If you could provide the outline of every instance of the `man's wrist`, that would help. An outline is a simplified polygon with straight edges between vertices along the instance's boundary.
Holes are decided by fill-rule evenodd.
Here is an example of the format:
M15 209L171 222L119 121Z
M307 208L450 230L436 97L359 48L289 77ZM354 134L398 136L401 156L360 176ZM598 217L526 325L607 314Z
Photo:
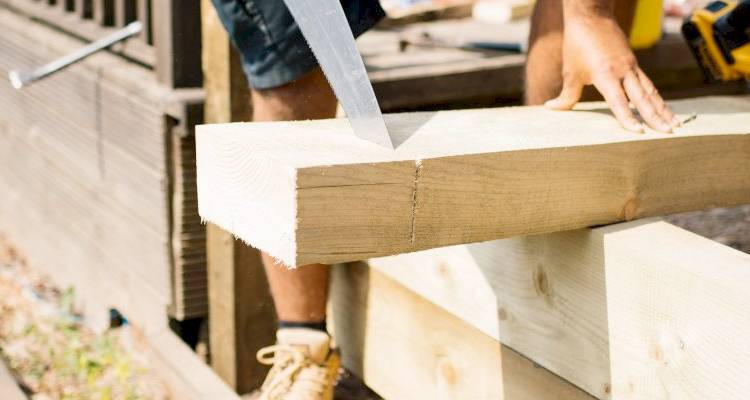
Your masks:
M572 20L594 18L614 18L614 0L563 0L563 11L566 20Z

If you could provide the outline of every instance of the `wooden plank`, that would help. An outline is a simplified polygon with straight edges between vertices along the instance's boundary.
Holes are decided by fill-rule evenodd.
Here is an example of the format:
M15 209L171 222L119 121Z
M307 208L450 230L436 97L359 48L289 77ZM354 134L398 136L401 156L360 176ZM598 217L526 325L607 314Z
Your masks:
M131 212L135 219L156 230L167 232L166 191L163 185L165 167L154 161L147 163L136 158L136 151L129 151L116 142L144 142L148 136L157 137L163 132L163 117L152 116L155 110L140 106L128 106L115 109L108 105L99 108L97 98L106 97L114 104L132 102L132 98L122 100L99 84L86 79L85 70L75 69L67 74L51 78L22 92L15 91L8 86L0 87L0 103L7 112L6 121L12 128L12 134L23 138L35 148L35 152L42 153L49 158L50 162L73 175L78 180L97 192L96 196L112 201L110 206ZM43 58L37 54L28 52L13 54L8 46L23 46L29 39L22 41L8 30L0 41L0 52L6 56L0 62L0 71L7 71L9 65L25 57ZM122 115L123 109L141 114L140 123L130 125L124 124L112 124L115 115ZM159 148L164 149L164 145L151 141L154 149L140 156L144 158L151 154L164 160L164 155L155 154ZM139 139L131 139L133 127L140 131ZM46 132L42 135L37 135L32 132Z
M0 360L0 398L7 400L26 400L29 398L22 391L2 360Z
M717 97L675 101L671 105L684 118L695 111L700 115L672 135L652 132L640 135L622 130L603 103L582 104L576 112L557 112L538 107L451 111L389 115L386 121L399 148L394 152L354 137L346 120L210 125L197 128L199 212L205 220L218 224L254 246L266 251L291 266L356 260L435 247L571 229L681 211L750 202L750 174L738 166L750 163L750 101L746 98Z
M210 348L212 366L228 384L240 393L248 392L260 386L267 370L256 362L255 357L257 350L274 342L276 326L275 314L260 256L256 250L241 243L230 234L209 223L207 231L207 250ZM224 122L248 119L251 111L248 86L238 58L210 1L202 0L203 68L205 72L205 89L206 93L205 118L208 122Z
M592 400L591 396L555 375L524 358L514 351L380 273L360 264L333 267L331 314L335 339L342 352L344 365L356 374L383 397L391 399L429 399Z
M75 0L75 10L78 16L82 19L89 19L93 18L93 0Z
M139 36L140 40L149 45L153 45L153 25L152 18L151 0L137 0L136 10L137 8L137 19L143 23L143 29Z
M481 332L511 348L598 398L607 399L610 392L610 372L603 251L601 237L596 230L577 230L448 247L368 260L369 267L394 280L419 296L435 304Z
M144 79L144 68L107 54L100 54L22 91L14 91L7 85L0 85L0 107L5 111L0 117L0 159L14 168L0 169L3 200L0 205L0 229L26 248L34 262L63 286L76 286L87 310L100 319L106 318L108 306L118 308L132 321L146 329L166 324L166 307L171 298L169 277L170 261L164 114L160 90L148 89L156 84L154 79ZM80 46L81 42L4 9L0 11L0 23L5 29L0 38L0 70L36 65ZM139 152L133 144L148 141L152 148ZM113 121L115 114L126 121L120 126ZM34 46L42 41L46 46Z
M719 380L728 371L743 371L749 359L741 346L732 346L732 339L746 336L749 326L743 317L731 317L748 302L740 293L750 275L750 256L656 220L643 220L614 226L516 238L444 248L369 260L370 267L499 341L600 399L724 398L743 398L747 385L745 380L733 374ZM720 280L729 273L736 281ZM669 347L690 340L680 349Z
M166 382L170 390L172 398L188 400L202 400L206 399L227 400L240 400L240 397L221 381L209 367L199 359L195 353L171 331L164 329L160 331L148 334L143 338L148 345L150 350L149 357L158 368L159 374Z
M134 216L149 225L167 229L165 208L157 205L166 205L164 177L166 166L164 103L152 74L144 76L147 70L110 55L100 54L60 74L49 78L21 92L12 90L9 86L0 86L0 100L18 134L27 130L45 132L45 135L26 135L38 143L55 163L73 171L100 189L102 194L117 197L122 208L132 208ZM0 41L0 70L37 65L81 46L79 42L8 12L1 12L0 19L6 29ZM32 45L41 40L48 44L42 48ZM42 112L47 118L38 118Z
M99 25L108 27L110 26L114 26L115 18L115 0L94 0L92 4L93 10L93 18Z
M174 299L172 316L179 320L194 317L200 317L208 314L207 294L206 249L206 233L195 208L197 201L195 177L195 136L191 134L184 136L173 130L171 151L172 155L172 235L173 271L172 276ZM192 127L196 121L188 118L187 124Z
M385 7L386 17L377 25L381 28L396 27L421 22L433 20L465 18L471 16L475 0L446 0L439 2L427 2L405 5L391 3L392 7Z
M151 3L153 19L152 30L154 44L157 49L156 58L156 72L159 82L171 88L202 87L203 79L201 68L201 30L196 28L201 24L200 3L196 1L160 0Z
M211 356L211 365L225 382L240 393L246 393L258 388L265 376L267 368L256 361L255 354L261 348L274 343L276 327L273 305L260 256L256 250L239 242L230 234L213 225L209 225L207 230L208 276L209 290L208 294L210 319L209 324Z
M32 148L18 141L2 139L2 159L18 169L0 171L0 185L4 194L0 209L1 230L6 231L13 241L22 244L36 266L47 273L62 287L74 286L91 315L104 317L108 307L117 308L133 322L146 329L166 324L166 308L170 298L169 275L170 262L167 238L159 236L139 225L128 215L120 215L95 196L89 196L90 189L75 181L34 152Z
M750 368L750 351L743 343L750 333L747 288L750 283L750 256L665 223L656 223L634 229L624 226L603 229L604 237L613 399L745 399L750 388L746 373Z
M137 20L136 0L115 0L114 7L114 25L118 27L122 27L133 21Z

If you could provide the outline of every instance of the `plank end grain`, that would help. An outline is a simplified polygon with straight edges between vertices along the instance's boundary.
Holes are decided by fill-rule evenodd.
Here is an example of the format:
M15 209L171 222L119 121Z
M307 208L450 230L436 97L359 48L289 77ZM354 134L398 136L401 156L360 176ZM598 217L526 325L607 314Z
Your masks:
M294 239L295 233L296 209L295 189L296 183L296 169L276 163L255 153L250 152L230 137L212 137L202 132L199 126L196 136L196 164L201 167L201 172L197 177L197 185L200 195L198 201L199 212L204 222L211 222L230 232L248 244L267 252L283 262L295 265L296 243ZM253 221L250 225L245 222Z

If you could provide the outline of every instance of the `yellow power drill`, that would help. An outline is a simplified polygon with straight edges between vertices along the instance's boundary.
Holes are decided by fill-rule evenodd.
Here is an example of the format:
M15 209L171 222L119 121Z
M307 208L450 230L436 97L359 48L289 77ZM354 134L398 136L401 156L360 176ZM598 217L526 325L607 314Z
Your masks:
M682 33L699 64L708 82L739 80L743 78L750 82L750 0L737 1L713 1L701 9L697 10L685 20L682 26Z

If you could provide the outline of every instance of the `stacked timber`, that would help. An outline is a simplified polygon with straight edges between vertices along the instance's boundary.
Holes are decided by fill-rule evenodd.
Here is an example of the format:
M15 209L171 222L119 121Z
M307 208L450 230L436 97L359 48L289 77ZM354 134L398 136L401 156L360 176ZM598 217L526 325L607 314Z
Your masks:
M92 317L106 317L105 308L116 307L143 327L163 326L171 299L170 195L168 163L168 126L164 108L165 90L157 84L150 70L109 54L101 54L20 91L13 90L7 80L0 81L0 229L23 251L34 265L45 270L61 285L74 286ZM11 69L27 69L38 66L80 47L81 42L0 8L0 76L6 76Z
M601 103L584 104L575 112L559 113L536 107L392 115L386 121L399 146L394 152L357 139L343 120L284 123L226 124L200 127L197 137L199 211L203 217L292 266L316 262L369 261L335 266L330 309L332 331L342 350L345 365L385 398L455 398L523 400L585 399L744 399L750 386L743 372L750 370L750 354L741 343L750 333L745 289L750 283L750 256L647 216L750 202L750 98L713 97L671 103L683 119L695 112L698 116L672 134L648 133L639 135L623 131ZM635 219L640 220L595 228L586 227Z

